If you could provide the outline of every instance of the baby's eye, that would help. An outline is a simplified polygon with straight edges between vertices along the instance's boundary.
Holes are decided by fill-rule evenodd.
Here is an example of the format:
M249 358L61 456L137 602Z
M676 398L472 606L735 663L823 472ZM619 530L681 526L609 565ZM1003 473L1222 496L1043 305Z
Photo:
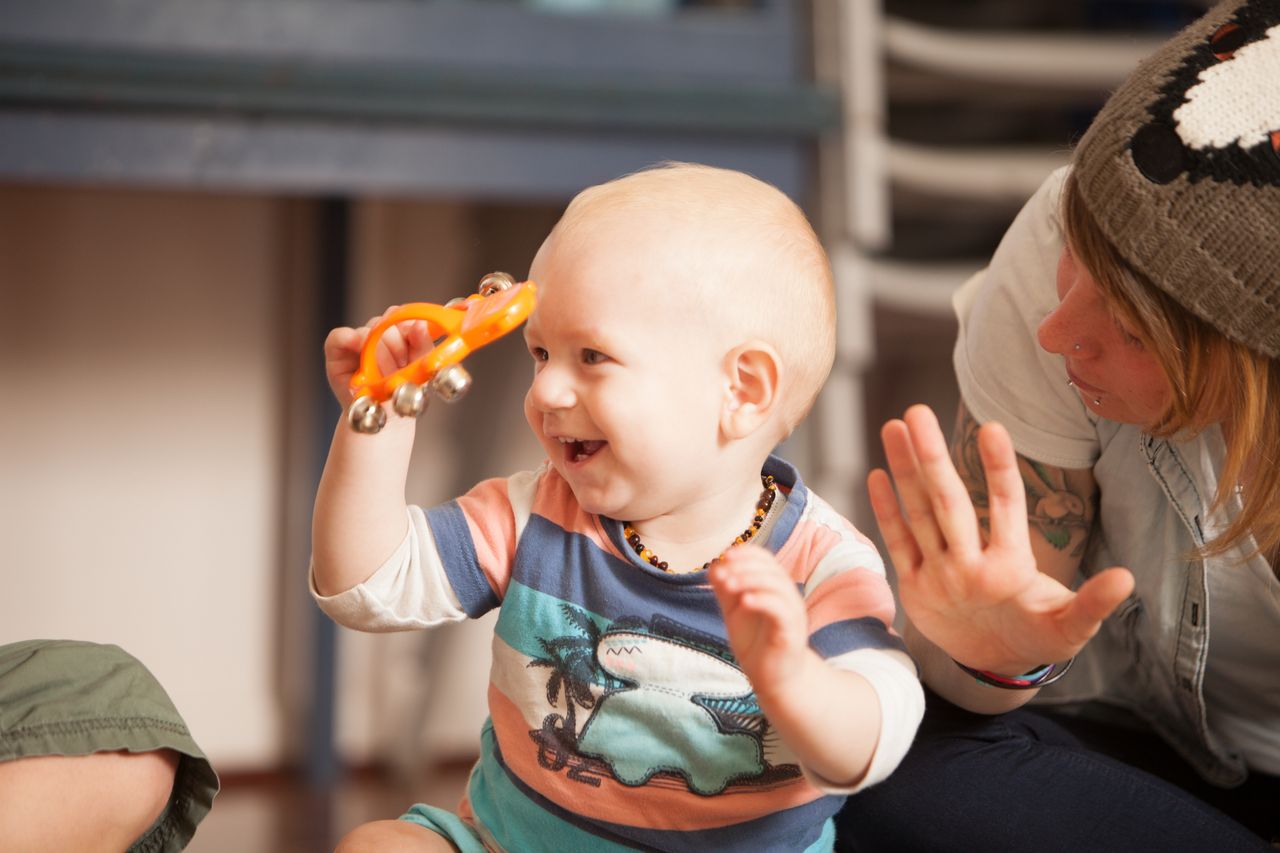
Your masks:
M535 362L545 362L548 358L548 353L543 347L533 346L529 348L531 356Z
M587 348L582 351L582 360L584 364L591 365L602 363L608 359L606 355L597 350Z

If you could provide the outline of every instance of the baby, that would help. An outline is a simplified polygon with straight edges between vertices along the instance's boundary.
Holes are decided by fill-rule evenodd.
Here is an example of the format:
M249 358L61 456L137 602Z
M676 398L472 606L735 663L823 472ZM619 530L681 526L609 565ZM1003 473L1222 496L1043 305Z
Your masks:
M315 504L312 582L318 604L339 623L369 632L425 628L499 609L482 751L457 814L418 804L399 819L364 824L343 838L338 850L551 851L693 850L830 851L842 796L885 778L906 752L924 708L915 668L891 627L894 605L881 560L868 540L803 485L795 469L770 453L805 416L833 364L835 330L833 286L826 255L801 211L777 189L741 173L691 164L669 164L590 188L576 197L535 256L530 273L540 300L523 330L534 371L523 409L549 460L537 470L481 483L453 502L425 510L404 503L414 421L395 417L375 436L338 426ZM333 330L325 346L329 382L343 403L368 328ZM388 369L407 363L432 345L422 324L406 324L385 334L381 356Z

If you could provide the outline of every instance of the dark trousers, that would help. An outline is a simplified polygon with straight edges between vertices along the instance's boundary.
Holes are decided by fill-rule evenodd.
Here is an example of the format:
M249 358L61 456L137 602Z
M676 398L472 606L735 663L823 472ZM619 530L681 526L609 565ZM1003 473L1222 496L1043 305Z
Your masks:
M1206 784L1166 743L1149 731L1104 724L1028 708L997 716L971 714L928 692L926 716L916 740L900 767L886 780L850 798L837 818L837 850L846 853L953 851L964 853L1079 851L1203 851L1272 850L1266 840L1280 836L1280 777L1253 774L1242 787L1226 790Z

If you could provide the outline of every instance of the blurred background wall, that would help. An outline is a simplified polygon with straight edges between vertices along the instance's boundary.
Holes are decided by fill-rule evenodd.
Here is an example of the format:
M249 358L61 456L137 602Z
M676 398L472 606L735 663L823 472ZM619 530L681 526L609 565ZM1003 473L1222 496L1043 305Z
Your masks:
M324 390L319 342L330 325L360 323L389 304L464 296L493 268L524 276L535 248L576 189L667 158L738 167L779 185L805 207L828 243L839 279L842 330L838 368L809 424L783 448L821 492L871 532L860 483L878 457L874 431L912 401L952 412L950 292L984 262L1023 199L1062 161L1109 89L1160 39L1204 9L1204 1L848 0L706 2L451 0L0 0L0 364L7 418L0 432L0 643L31 637L69 637L122 644L155 670L224 774L297 768L323 784L348 768L468 757L483 710L488 626L377 638L336 629L318 616L305 593L311 495L338 410ZM511 338L470 358L475 390L454 408L436 404L421 423L409 498L430 505L480 479L539 463L519 409L527 370L520 342Z

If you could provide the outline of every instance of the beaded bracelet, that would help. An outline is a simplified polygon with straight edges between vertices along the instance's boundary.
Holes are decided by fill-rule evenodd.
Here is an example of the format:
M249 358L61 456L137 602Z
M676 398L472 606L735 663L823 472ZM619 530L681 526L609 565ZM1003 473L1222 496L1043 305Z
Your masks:
M957 661L952 660L958 667L983 685L1005 689L1016 690L1036 689L1052 684L1064 676L1075 661L1073 656L1061 664L1045 664L1019 676L1005 676L969 667Z

